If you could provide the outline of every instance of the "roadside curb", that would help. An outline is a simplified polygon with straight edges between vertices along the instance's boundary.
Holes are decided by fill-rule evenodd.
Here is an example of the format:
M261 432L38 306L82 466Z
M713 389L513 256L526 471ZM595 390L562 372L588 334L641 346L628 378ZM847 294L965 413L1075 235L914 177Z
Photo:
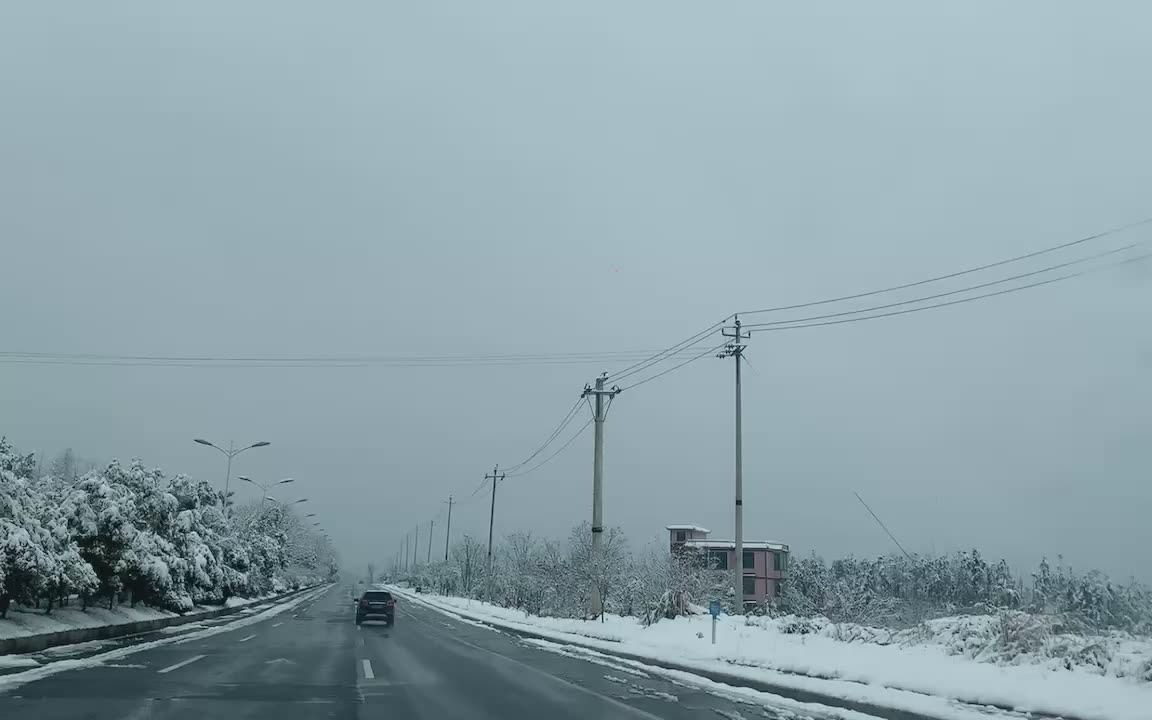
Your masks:
M622 649L609 649L573 638L561 639L490 619L474 617L450 608L443 608L425 600L409 589L390 587L392 591L435 611L448 615L455 615L520 637L574 646L608 656L630 660L654 667L691 674L721 684L769 693L804 703L814 703L862 713L887 720L949 720L946 716L930 715L779 684L739 675L656 658ZM818 681L824 678L797 673L787 673ZM1039 713L1030 715L1037 720L1048 717ZM1009 707L995 709L1013 712ZM902 690L909 693L924 695L911 690ZM969 705L974 710L979 708Z
M0 638L0 655L38 652L51 647L130 636L154 631L163 628L181 625L234 614L249 609L277 603L323 585L323 583L300 588L246 604L177 616L109 625L82 628L8 638Z

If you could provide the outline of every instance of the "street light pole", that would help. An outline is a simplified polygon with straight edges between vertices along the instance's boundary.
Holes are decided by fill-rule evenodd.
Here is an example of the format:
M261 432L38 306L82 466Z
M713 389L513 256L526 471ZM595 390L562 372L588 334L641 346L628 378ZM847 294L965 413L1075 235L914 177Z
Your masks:
M229 449L226 454L227 458L226 481L225 488L225 511L229 507L230 501L230 474L232 461L235 455L234 445L234 441L230 440L229 445Z
M269 488L273 483L262 483L252 480L249 476L239 475L238 480L250 483L261 489L262 493L262 500L261 505L263 506L267 499ZM292 483L294 482L294 478L285 478L274 483L280 485Z
M232 440L227 451L211 442L200 438L194 438L195 443L211 447L223 453L227 458L226 481L224 499L226 510L230 504L230 476L232 460L235 456L247 450L254 448L269 446L271 443L267 441L261 441L242 448L236 449Z

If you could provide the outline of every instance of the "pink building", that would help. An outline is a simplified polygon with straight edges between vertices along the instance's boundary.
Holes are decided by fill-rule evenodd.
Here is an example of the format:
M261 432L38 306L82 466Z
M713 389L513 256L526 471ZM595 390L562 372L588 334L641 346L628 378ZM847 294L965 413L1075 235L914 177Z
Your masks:
M743 588L744 604L758 604L771 601L779 594L782 581L786 576L789 550L788 545L774 542L744 541L742 545ZM735 567L735 544L733 540L709 539L710 531L698 526L685 524L667 526L670 536L670 548L672 552L696 551L700 553L705 561L714 564L718 569L725 570Z

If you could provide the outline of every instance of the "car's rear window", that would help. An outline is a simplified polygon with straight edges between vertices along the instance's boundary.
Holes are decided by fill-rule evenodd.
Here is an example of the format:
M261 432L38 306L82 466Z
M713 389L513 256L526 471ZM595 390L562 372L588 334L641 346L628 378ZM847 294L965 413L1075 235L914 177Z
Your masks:
M371 591L369 592L365 592L363 598L364 599L370 602L376 601L376 602L393 600L390 592L381 592Z

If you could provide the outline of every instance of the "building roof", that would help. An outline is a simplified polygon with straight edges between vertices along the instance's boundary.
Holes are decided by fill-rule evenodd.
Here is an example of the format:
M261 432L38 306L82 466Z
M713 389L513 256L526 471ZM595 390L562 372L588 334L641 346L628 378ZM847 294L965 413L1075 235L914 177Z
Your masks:
M683 546L705 549L735 549L735 544L734 540L711 539L692 539L685 542ZM775 542L752 542L746 541L742 543L743 550L765 550L788 551L790 547L786 544Z
M707 534L711 532L708 529L698 526L690 524L674 524L666 526L666 529L670 531L676 531L680 530L700 532Z

